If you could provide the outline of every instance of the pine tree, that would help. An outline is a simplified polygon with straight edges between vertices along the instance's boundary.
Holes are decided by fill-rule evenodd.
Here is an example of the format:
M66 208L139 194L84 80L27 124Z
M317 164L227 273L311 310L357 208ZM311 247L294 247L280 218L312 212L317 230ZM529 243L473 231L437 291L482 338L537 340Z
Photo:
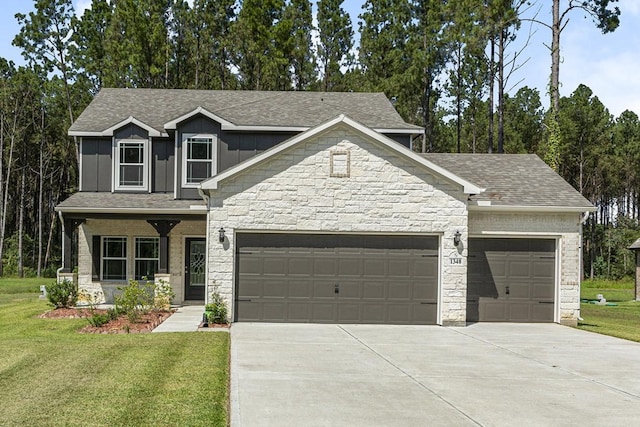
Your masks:
M342 79L343 75L341 69L349 65L351 58L350 52L353 46L353 31L350 17L341 6L343 2L342 0L319 0L317 4L318 8L317 18L318 22L318 37L317 54L321 69L322 78L321 89L327 91L343 90Z

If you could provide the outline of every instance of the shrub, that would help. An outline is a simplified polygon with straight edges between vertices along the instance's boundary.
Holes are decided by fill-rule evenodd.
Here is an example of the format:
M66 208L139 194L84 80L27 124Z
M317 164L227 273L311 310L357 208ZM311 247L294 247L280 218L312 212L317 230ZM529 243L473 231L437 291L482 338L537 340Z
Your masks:
M88 318L88 320L89 324L95 327L99 327L107 323L111 320L109 314L105 313L105 314L96 313L94 312L91 317Z
M59 282L57 281L45 286L49 303L56 308L69 308L76 305L78 297L78 287L72 282L66 279Z
M149 312L153 306L154 300L154 284L148 281L142 284L135 280L130 280L128 286L117 288L123 292L114 298L115 305L117 310L127 315L129 321L135 323L139 321L141 315Z
M205 306L205 311L207 318L208 323L219 324L225 324L228 322L227 315L227 307L225 302L222 296L216 291L212 293L210 299L210 303Z

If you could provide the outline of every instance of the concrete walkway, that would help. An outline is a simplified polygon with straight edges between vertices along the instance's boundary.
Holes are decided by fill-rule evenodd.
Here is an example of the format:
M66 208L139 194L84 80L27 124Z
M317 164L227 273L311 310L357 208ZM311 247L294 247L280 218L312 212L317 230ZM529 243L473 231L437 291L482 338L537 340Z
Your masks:
M235 323L231 329L231 426L427 426L631 426L640 423L640 344L552 324L518 324L480 323L462 328L427 326L317 325Z
M178 310L151 332L193 332L197 331L204 312L204 305L192 305L188 306L183 306L178 308Z

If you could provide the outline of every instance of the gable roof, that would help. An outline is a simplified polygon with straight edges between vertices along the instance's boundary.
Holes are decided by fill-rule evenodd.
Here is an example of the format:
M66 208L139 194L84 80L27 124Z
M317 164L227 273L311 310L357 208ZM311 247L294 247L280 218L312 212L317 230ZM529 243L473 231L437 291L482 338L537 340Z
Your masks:
M470 197L470 209L516 210L565 211L585 212L595 210L593 205L535 154L469 154L447 153L423 153L423 157L444 168L454 172L463 178L472 180L486 189L481 193Z
M275 156L298 145L323 132L339 126L346 126L374 140L397 154L421 164L432 172L462 186L465 194L477 194L484 190L471 181L461 177L417 154L387 137L356 121L344 115L340 115L331 120L293 137L243 162L238 164L203 182L200 186L201 190L214 190L218 188L219 183Z
M303 131L323 123L343 113L373 129L388 133L401 133L420 134L424 131L418 125L406 124L383 93L276 91L228 91L173 89L137 89L103 88L70 127L69 134L73 136L102 136L106 132L113 131L113 127L123 122L135 120L163 135L179 121L200 113L220 121L225 129Z

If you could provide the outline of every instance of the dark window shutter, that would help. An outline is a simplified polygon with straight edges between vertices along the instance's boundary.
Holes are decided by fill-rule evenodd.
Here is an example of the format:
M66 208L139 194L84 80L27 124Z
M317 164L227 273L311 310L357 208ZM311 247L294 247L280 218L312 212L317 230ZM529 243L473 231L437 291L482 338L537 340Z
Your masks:
M92 281L100 281L100 265L101 243L101 236L93 236L92 241Z

